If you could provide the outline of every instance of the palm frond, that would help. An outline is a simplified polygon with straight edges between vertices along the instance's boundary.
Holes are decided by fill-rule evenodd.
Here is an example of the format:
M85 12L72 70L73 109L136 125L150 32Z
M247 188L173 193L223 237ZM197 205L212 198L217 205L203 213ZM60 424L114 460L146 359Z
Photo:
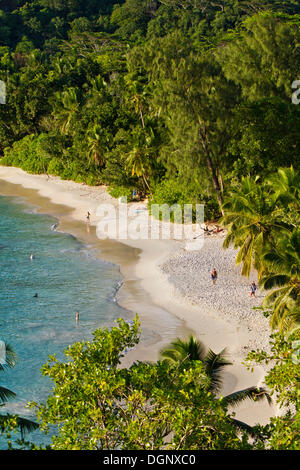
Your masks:
M5 342L4 341L5 357L5 361L4 363L0 363L0 371L4 371L5 368L12 368L16 365L17 359L17 355L14 350L12 346L9 343Z
M21 433L21 435L23 438L25 434L32 432L37 429L39 428L39 424L33 421L22 417L18 417L17 420L18 427Z
M190 336L188 340L184 341L178 338L165 348L160 351L160 355L162 359L167 361L171 363L184 361L189 360L198 360L203 362L205 357L205 348L201 341L197 340L194 336Z
M0 400L2 403L6 403L7 401L16 397L16 394L10 390L6 388L1 386L0 389Z
M205 357L204 361L206 373L211 380L211 384L210 388L213 393L216 394L219 392L222 385L222 374L224 367L233 364L228 360L226 358L226 349L223 349L220 353L216 354L211 350L209 350Z
M260 432L256 429L249 425L234 418L231 418L231 422L234 427L238 430L242 432L246 432L249 436L255 439L255 438L262 439L262 436Z
M235 406L247 400L258 401L260 401L266 398L269 405L271 405L272 401L271 397L270 396L267 391L263 388L253 387L249 387L249 388L239 391L233 393L224 397L223 399L228 406Z

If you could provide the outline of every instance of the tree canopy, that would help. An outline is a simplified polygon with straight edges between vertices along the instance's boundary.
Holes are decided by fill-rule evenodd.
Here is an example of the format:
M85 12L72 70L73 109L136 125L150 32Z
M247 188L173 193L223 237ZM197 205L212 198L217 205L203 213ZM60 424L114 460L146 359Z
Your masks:
M162 185L173 182L175 202L206 202L206 218L216 218L223 214L222 204L233 183L248 175L270 176L280 166L300 167L297 128L300 109L291 102L292 84L297 78L299 67L299 6L297 1L250 1L224 0L214 3L204 0L83 1L37 0L28 2L18 1L0 3L0 78L6 85L7 101L5 106L0 106L0 155L2 164L19 166L34 173L45 172L92 185L105 184L115 193L136 191L139 196L162 201ZM47 152L40 152L40 138L47 147Z

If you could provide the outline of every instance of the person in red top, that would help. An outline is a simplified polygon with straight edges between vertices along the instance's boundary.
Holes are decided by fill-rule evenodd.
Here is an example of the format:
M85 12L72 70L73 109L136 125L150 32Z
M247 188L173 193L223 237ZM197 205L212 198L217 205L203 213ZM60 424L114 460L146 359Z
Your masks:
M213 282L214 285L216 282L217 276L217 272L215 268L211 271L211 278Z

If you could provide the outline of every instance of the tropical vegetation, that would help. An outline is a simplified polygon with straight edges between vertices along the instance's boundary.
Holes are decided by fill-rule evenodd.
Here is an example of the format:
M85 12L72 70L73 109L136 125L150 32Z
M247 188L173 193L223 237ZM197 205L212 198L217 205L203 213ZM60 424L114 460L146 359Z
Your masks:
M209 380L208 390L215 399L220 398L220 393L222 389L223 381L222 373L226 367L233 364L226 358L226 350L216 353L209 349L207 352L204 344L193 336L190 336L188 340L183 340L178 338L172 342L161 351L160 355L162 360L173 366L184 364L185 368L196 363L196 361L203 365L204 371ZM237 391L225 396L221 397L222 402L226 407L231 409L240 404L246 400L251 400L255 402L261 401L265 399L271 404L271 399L267 391L262 387L257 387L253 386L246 389ZM231 420L233 426L240 430L247 432L252 436L259 436L259 434L250 426L232 417Z
M20 433L21 440L19 440L20 444L24 439L25 435L38 428L39 427L37 423L33 421L23 417L9 413L2 413L0 416L0 433L5 434L9 442L12 433L17 429ZM14 350L12 346L7 342L3 342L3 352L1 347L1 353L3 353L3 359L1 354L0 368L0 372L4 372L8 368L13 368L16 364L17 359L17 355ZM0 406L2 407L10 400L14 399L17 395L12 391L4 386L0 386Z
M46 404L35 404L43 430L54 424L59 428L51 446L55 449L299 449L299 418L300 218L299 131L300 119L299 92L294 86L300 78L300 2L296 0L220 0L213 2L206 0L2 0L0 4L0 80L6 85L6 104L0 104L0 164L19 167L30 173L45 173L89 185L106 185L112 196L132 198L133 191L151 204L205 203L205 219L217 221L226 228L225 249L231 246L237 249L236 261L245 276L257 271L260 285L266 293L261 312L269 317L272 330L271 351L251 351L246 365L265 362L270 365L263 394L271 395L286 410L266 426L255 428L250 440L248 430L240 426L238 434L226 398L217 394L220 373L227 364L222 353L203 355L199 341L191 339L188 351L184 340L178 340L160 360L152 364L138 362L129 368L118 367L125 349L138 343L138 321L132 328L120 320L119 327L96 331L92 342L75 344L66 351L68 361L62 364L52 357L42 370L54 381L55 387ZM12 393L2 388L0 398L4 402ZM256 390L243 394L255 398ZM22 423L9 423L10 429Z
M94 185L105 184L115 193L136 194L164 204L166 196L180 203L204 202L207 220L224 215L223 202L230 191L239 186L242 178L252 177L269 178L280 167L299 169L299 142L297 131L300 120L300 108L292 103L292 85L299 77L299 1L278 2L274 0L252 1L223 0L213 3L206 0L129 0L109 1L16 0L0 2L0 79L6 84L6 105L0 105L0 164L18 166L29 172L53 174L79 182ZM168 195L163 190L169 186Z

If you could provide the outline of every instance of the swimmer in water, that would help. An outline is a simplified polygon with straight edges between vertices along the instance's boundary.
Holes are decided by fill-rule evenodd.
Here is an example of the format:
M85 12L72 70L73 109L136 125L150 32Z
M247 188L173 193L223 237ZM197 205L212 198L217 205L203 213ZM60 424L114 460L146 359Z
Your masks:
M38 294L37 292L34 296L34 298L38 298Z
M31 254L30 257L31 261L32 260L35 258L34 254Z
M79 319L79 313L77 310L76 315L76 325L78 323Z

